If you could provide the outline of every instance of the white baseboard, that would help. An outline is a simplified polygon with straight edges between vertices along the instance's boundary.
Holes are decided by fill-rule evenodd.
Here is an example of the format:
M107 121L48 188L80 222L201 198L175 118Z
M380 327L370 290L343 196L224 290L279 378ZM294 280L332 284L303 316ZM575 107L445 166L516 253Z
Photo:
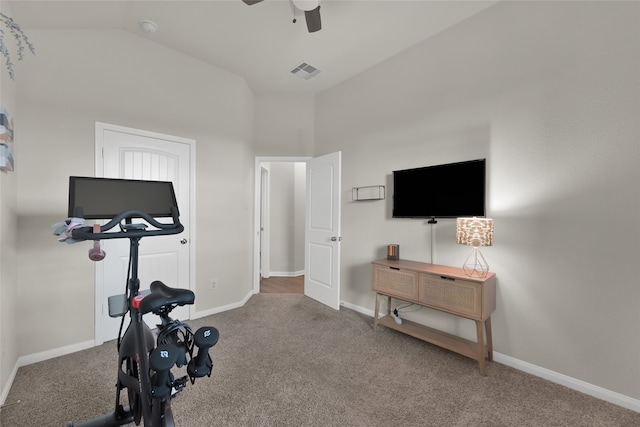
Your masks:
M6 399L8 395L15 378L18 368L17 362L13 369L7 382L6 383L1 395L0 396L0 407L2 407L5 403Z
M70 345L25 356L21 356L17 359L16 363L0 397L0 405L4 405L4 404L19 368L24 366L73 353L96 346L94 340Z
M217 307L207 310L194 312L192 318L193 319L197 319L211 315L223 312L244 306L251 296L254 295L254 291L252 289L240 302Z
M568 376L503 354L494 351L494 361L516 369L564 386L569 388L608 402L640 413L640 400L629 397L621 394Z
M290 272L277 272L279 271L273 272L269 271L269 277L275 276L278 277L295 277L299 276L304 275L304 270L300 270L302 271Z
M494 351L494 361L513 368L561 385L566 387L636 412L640 412L640 400L629 397L621 394L568 376L500 353ZM342 301L340 305L370 317L374 316L374 310L369 309Z
M374 310L368 309L361 306L355 305L341 300L340 305L352 310L368 316L373 318L375 313L374 314Z
M29 355L19 357L17 363L18 368L24 366L61 356L73 353L90 348L95 347L95 341L91 340L54 349Z
M18 370L20 367L43 361L57 357L62 356L93 347L96 345L94 341L88 341L71 345L33 354L19 357L5 386L0 397L0 406L4 405ZM193 314L192 318L196 319L237 308L244 306L249 299L253 294L252 290L240 302L219 307L210 310L200 311Z

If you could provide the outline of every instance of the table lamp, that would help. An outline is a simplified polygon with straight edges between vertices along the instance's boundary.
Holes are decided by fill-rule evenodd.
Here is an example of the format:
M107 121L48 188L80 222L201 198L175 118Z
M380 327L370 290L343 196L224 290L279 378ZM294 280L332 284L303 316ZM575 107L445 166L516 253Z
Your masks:
M493 240L493 219L481 218L474 217L472 218L457 218L456 240L457 244L465 245L474 247L472 253L468 256L463 265L463 269L469 277L477 276L478 277L485 277L489 271L489 266L479 249L482 246L492 246Z

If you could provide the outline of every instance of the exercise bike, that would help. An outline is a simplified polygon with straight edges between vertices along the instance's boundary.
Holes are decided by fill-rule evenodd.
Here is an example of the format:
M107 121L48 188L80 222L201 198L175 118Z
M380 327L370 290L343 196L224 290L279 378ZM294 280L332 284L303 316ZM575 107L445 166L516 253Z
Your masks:
M198 377L211 376L213 363L208 350L218 342L220 332L214 327L201 327L194 334L188 324L173 319L168 315L176 307L195 303L195 294L190 290L169 287L160 281L151 282L149 290L141 291L138 273L139 243L143 237L178 234L185 229L181 223L172 184L168 182L70 177L69 210L72 214L76 225L68 231L68 237L74 241L94 240L94 247L89 250L89 258L97 261L105 257L99 246L99 240L125 238L130 242L129 268L126 294L109 297L109 313L111 317L130 316L130 322L123 336L121 325L118 343L118 358L115 410L98 418L79 424L69 421L66 427L112 427L143 422L145 427L174 427L171 399L186 387L188 380L193 384ZM125 210L111 218L105 225L83 226L81 219L109 216L105 213L119 206L147 206L150 210ZM156 337L142 317L150 312L161 317ZM170 370L174 367L186 366L187 375L176 379ZM96 195L113 195L113 204L104 204ZM170 222L157 221L156 217L168 217ZM124 394L127 398L127 406L121 401Z

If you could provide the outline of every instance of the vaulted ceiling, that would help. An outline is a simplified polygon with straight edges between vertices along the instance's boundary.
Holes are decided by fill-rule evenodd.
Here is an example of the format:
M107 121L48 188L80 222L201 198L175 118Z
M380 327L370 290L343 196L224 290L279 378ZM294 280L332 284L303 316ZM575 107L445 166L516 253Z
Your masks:
M290 0L268 0L249 6L240 0L126 0L60 1L15 0L9 2L13 17L27 34L30 29L121 29L244 77L255 93L269 93L314 94L339 83L380 62L472 16L497 2L480 0L321 0L322 30L312 33L307 31L303 12L295 8ZM304 62L320 70L318 75L306 81L290 72ZM141 28L140 20L149 20L157 25L157 31L150 33Z

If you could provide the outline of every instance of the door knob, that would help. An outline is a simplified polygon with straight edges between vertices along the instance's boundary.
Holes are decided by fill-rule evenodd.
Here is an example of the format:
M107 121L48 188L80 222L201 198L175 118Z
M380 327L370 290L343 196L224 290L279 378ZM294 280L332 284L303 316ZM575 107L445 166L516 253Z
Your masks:
M341 237L337 237L333 236L335 237L331 237L331 241L341 241L342 239Z
M184 238L181 240L180 239L180 243L184 245L185 244L189 241L188 240Z

